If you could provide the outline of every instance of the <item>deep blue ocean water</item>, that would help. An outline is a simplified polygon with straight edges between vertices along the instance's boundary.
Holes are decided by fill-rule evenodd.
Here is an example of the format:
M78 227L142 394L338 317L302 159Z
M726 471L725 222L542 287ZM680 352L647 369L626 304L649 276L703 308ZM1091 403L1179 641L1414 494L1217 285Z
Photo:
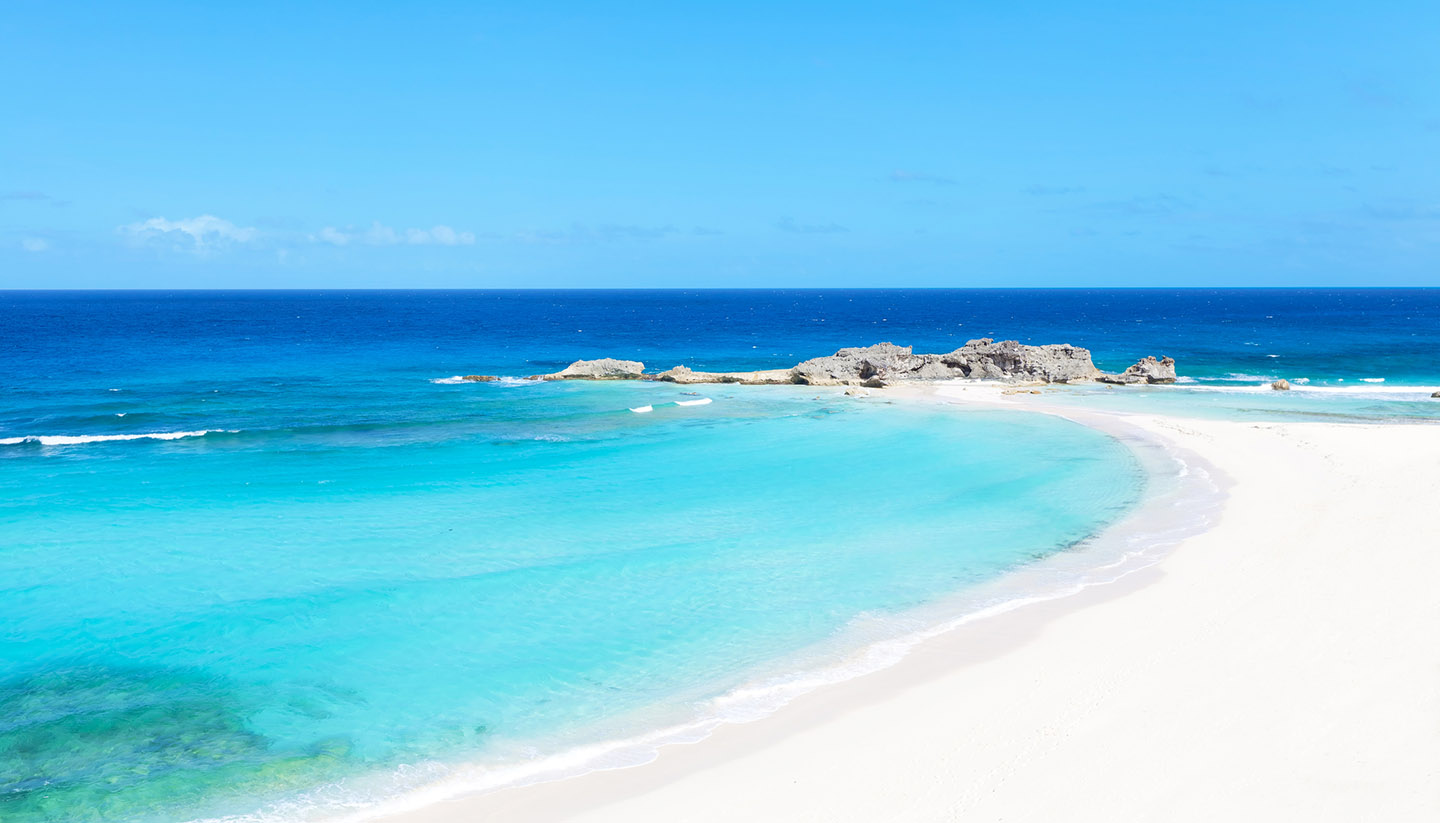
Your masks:
M1174 355L1188 383L1173 388L1071 390L1076 402L1229 416L1375 420L1440 418L1426 387L1440 385L1440 290L678 292L0 293L0 821L171 820L265 812L281 817L339 801L367 802L471 762L513 763L684 718L714 698L863 623L901 614L1081 541L1129 511L1145 492L1136 458L1108 436L1056 419L858 401L807 388L445 381L458 374L533 375L599 355L710 369L768 368L882 339L944 352L978 336L1089 346L1102 367L1119 370L1143 354ZM1300 387L1287 395L1257 388L1282 375Z

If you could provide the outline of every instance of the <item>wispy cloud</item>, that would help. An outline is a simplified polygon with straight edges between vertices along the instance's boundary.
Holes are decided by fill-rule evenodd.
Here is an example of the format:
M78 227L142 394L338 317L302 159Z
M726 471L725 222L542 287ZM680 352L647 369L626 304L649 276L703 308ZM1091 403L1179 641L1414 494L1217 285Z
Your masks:
M674 225L616 224L611 223L594 225L575 223L565 229L530 230L494 235L487 238L502 241L517 241L525 243L556 245L579 245L612 242L648 242L689 235L699 237L724 235L723 231L701 226L694 226L688 229Z
M35 237L25 237L20 242L21 248L29 252L38 253L47 251L50 247L49 242L43 238Z
M1419 220L1423 221L1440 220L1440 204L1397 203L1373 205L1365 206L1365 213L1375 219L1391 221L1412 221Z
M119 231L136 242L147 243L172 243L179 247L199 253L234 245L250 243L258 237L257 229L250 227L242 227L222 218L207 214L196 217L174 220L158 217L120 227Z
M352 239L352 235L341 231L333 227L326 227L311 239L320 242L324 242L339 246L344 246L349 244Z
M951 186L959 184L955 179L938 174L897 169L890 173L889 178L892 182L904 182L927 183L937 185Z
M1236 98L1237 102L1244 108L1256 112L1278 112L1288 104L1285 99L1277 95L1259 92L1242 92Z
M34 190L15 190L6 192L0 192L0 201L26 201L34 203L45 203L53 206L60 207L69 205L70 201L57 199L46 193Z
M1036 196L1051 196L1083 193L1087 190L1085 187L1075 186L1037 185L1031 185L1024 189L1024 193Z
M1373 78L1351 82L1346 89L1346 95L1352 104L1364 108L1387 109L1397 108L1406 105L1409 101L1387 84Z
M838 234L847 233L851 231L846 227L832 222L823 224L810 224L800 223L791 218L787 217L778 221L775 226L778 230L790 233L803 234Z
M603 236L610 238L647 240L661 238L679 232L673 225L651 226L620 224L603 224L597 227L597 232Z
M1159 215L1167 215L1190 210L1193 206L1188 200L1162 192L1161 194L1137 196L1118 200L1104 201L1091 204L1085 208L1089 210L1136 216Z
M449 226L439 225L427 229L419 228L397 229L374 221L368 229L360 230L348 227L343 229L331 226L324 227L318 234L310 236L312 241L339 246L358 244L377 246L412 245L434 245L445 246L474 245L476 237L472 232L456 230Z

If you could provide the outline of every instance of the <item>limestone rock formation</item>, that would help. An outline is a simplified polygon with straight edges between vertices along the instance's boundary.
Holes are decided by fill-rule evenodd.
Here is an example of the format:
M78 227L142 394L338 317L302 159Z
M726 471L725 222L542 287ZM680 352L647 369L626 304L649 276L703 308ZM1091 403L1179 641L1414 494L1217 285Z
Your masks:
M685 384L714 383L834 385L851 385L879 389L894 381L979 379L1016 383L1062 383L1097 380L1113 383L1163 383L1176 381L1174 359L1147 357L1119 375L1104 375L1094 365L1089 350L1067 344L1031 346L1013 340L997 342L983 337L945 354L916 354L911 347L886 342L864 347L843 348L832 355L807 360L789 369L775 369L744 372L701 372L682 365L657 374L644 375L642 362L609 359L578 361L559 372L541 376L545 380L584 379L643 379Z
M544 379L582 379L601 380L642 378L645 364L637 361L620 360L611 358L602 358L595 360L577 360L561 371L550 375L543 375Z
M1065 344L1034 346L1025 345L1013 340L996 343L989 338L968 341L963 347L939 357L940 363L964 374L956 375L973 379L977 378L1058 383L1095 379L1100 373L1093 363L1090 350Z
M1291 384L1286 380L1282 378L1271 383L1269 387L1273 390L1282 391L1287 391L1291 389Z
M678 365L668 370L656 375L656 379L662 381L684 384L704 382L695 378L698 373L683 365Z
M466 375L461 377L461 380L468 382L493 382L499 380L499 377L491 375Z
M914 356L912 347L901 347L887 342L866 347L844 348L832 355L810 359L799 364L791 370L794 382L812 385L830 385L862 381L910 372L924 363L924 356Z
M1117 375L1103 374L1096 378L1102 382L1116 384L1149 384L1174 383L1177 378L1174 358L1166 357L1158 359L1153 356L1147 356Z
M1436 391L1431 394L1431 398L1440 399L1440 391Z
M746 372L699 372L682 365L645 378L680 384L733 383L755 385L766 385L793 383L790 370L784 369L765 370Z
M792 369L796 381L814 385L830 385L869 381L979 379L1013 382L1065 382L1094 379L1099 373L1093 364L1088 350L1068 345L1028 346L1015 341L994 342L990 337L970 341L960 348L946 354L914 354L912 347L883 343L861 348L844 348L833 355L807 360Z

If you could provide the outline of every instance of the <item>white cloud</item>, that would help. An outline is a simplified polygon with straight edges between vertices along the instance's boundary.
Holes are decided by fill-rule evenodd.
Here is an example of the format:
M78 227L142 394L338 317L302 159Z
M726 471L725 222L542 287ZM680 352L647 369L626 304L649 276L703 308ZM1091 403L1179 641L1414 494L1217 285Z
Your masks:
M395 245L402 242L394 229L383 225L376 221L371 226L363 235L363 242L372 245Z
M351 228L341 229L334 227L326 227L310 239L339 246L357 243L380 246L401 245L442 245L446 246L473 245L476 238L472 232L460 232L448 226L438 225L428 229L413 228L398 230L375 221L369 228L362 231Z
M21 246L25 251L37 253L47 251L50 247L49 242L43 238L33 237L26 237L21 240Z
M431 242L438 245L452 246L457 245L471 245L476 241L472 232L457 232L449 226L437 225L430 229L428 241L423 239L417 242ZM407 233L411 238L411 242L416 242L417 230L412 229ZM423 238L425 233L422 229L418 235Z
M231 222L212 215L202 215L197 217L174 220L159 217L121 227L122 232L140 241L171 240L199 252L216 247L237 243L248 243L256 238L257 230L252 227L240 227Z
M347 245L351 240L350 236L332 227L325 227L315 239L322 242L327 242L339 246Z

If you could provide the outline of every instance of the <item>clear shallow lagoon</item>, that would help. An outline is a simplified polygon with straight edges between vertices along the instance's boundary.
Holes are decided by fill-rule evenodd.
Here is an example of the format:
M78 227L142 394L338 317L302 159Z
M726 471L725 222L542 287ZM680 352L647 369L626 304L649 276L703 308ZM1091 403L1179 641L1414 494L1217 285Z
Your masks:
M1296 385L1289 391L1272 390L1268 381L1218 380L1173 385L1135 386L1119 389L1090 385L1051 387L1051 398L1078 406L1122 412L1144 412L1215 419L1371 423L1402 422L1440 422L1440 399L1431 398L1431 392L1440 391L1440 379L1429 385L1342 383Z
M181 439L14 446L5 460L0 605L4 636L0 772L8 781L5 820L112 819L167 814L216 790L205 811L245 811L233 789L257 796L405 763L472 758L652 705L712 697L774 659L830 637L861 614L907 609L1083 538L1135 501L1141 481L1128 452L1101 434L1060 421L882 406L784 389L716 390L707 406L661 405L684 397L676 387L637 385L450 386L423 382L411 389L441 422L368 426L213 434Z
M1273 328L1275 293L1239 294L1246 311L1215 310L1215 295L1123 292L569 293L132 295L0 294L0 688L0 820L160 820L255 811L269 802L344 797L363 799L444 773L440 767L398 772L400 764L469 762L544 754L549 746L629 735L637 722L669 720L863 621L920 606L1084 539L1134 506L1145 484L1133 455L1108 436L1056 419L875 403L790 387L698 386L711 405L677 406L684 389L662 384L443 383L459 373L531 374L602 354L723 369L784 365L846 345L889 339L941 352L979 335L1090 345L1111 369L1150 352L1176 355L1183 372L1220 386L1252 372L1255 348L1288 352L1318 381L1386 378L1387 385L1435 382L1426 347L1440 331L1434 292L1353 293L1346 323L1322 322L1333 294L1295 293L1285 324ZM1379 339L1385 356L1365 361L1341 354ZM1167 326L1137 300L1160 301L1174 319ZM1202 332L1223 325L1245 331L1228 337Z

